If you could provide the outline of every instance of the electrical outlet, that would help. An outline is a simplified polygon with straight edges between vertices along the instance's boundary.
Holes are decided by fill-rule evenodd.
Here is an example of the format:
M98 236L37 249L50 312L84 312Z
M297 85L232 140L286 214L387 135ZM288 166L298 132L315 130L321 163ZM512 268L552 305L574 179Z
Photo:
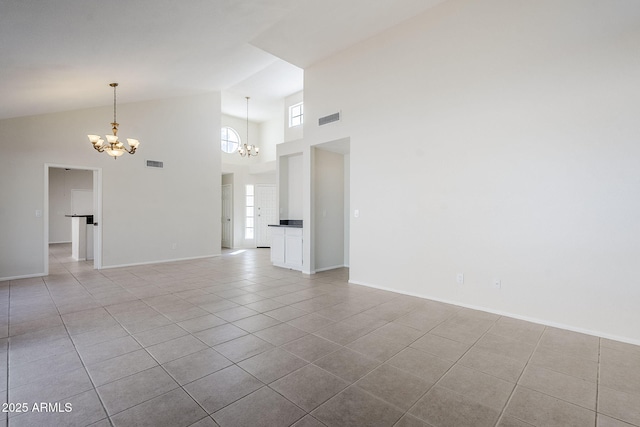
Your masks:
M456 276L456 282L459 284L463 284L464 282L464 274L462 273L458 273Z
M171 249L174 250L178 249L177 248L177 243L172 243L171 245Z
M494 288L499 289L501 289L501 280L497 278L498 279L493 279L493 284Z

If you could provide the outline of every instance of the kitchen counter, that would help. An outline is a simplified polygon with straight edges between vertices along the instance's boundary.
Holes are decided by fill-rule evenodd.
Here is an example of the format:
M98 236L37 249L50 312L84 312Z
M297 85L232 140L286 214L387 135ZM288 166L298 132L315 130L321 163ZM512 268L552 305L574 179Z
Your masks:
M93 260L94 242L94 215L81 215L74 214L64 216L72 218L72 228L71 232L72 242L72 256L76 261Z
M75 214L71 215L65 215L65 217L76 218L80 218L82 217L87 218L86 221L87 224L93 224L94 220L93 219L94 215L80 215Z
M273 265L296 270L301 271L303 264L303 229L302 220L280 220L280 224L270 226L274 227L271 231L271 260Z
M301 220L281 220L280 219L279 224L271 224L267 226L272 227L279 227L298 228L303 228L303 221Z

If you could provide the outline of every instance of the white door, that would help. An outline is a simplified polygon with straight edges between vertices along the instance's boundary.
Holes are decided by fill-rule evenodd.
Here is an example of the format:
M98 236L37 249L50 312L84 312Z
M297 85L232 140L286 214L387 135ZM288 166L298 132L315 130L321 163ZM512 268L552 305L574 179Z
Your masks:
M276 203L276 186L268 184L255 185L255 227L256 247L271 247L271 238L269 224L278 224L278 213Z
M222 205L221 220L221 246L227 248L231 248L232 246L233 213L232 204L232 185L230 184L221 185L222 189L222 200L221 207Z

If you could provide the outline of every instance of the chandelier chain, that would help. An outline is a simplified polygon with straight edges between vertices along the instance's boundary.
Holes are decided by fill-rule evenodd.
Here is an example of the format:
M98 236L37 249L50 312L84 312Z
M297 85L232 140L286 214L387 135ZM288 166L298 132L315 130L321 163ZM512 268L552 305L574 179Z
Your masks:
M248 145L249 141L249 99L251 98L247 97L246 98L246 129L247 138L246 140Z
M117 123L116 116L116 90L117 84L113 86L114 88L114 117L113 122L116 123Z

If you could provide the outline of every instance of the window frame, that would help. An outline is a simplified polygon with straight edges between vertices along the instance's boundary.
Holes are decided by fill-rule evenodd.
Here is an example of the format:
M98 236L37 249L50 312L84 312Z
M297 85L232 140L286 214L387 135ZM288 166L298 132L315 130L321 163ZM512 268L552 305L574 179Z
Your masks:
M223 153L232 154L237 152L242 143L241 138L238 132L233 128L229 126L222 126L221 131L221 150ZM232 151L228 151L223 148L225 143L227 144L234 143L236 144L234 149ZM232 140L228 138L229 134L234 134L237 138L237 142ZM227 139L224 139L223 131L227 130Z
M245 187L245 222L244 237L246 240L250 240L255 239L255 186L252 184L246 184Z
M289 128L293 127L300 126L304 123L304 102L300 102L289 106ZM296 108L299 107L300 109L300 114L298 114L294 116L294 109ZM299 120L299 122L294 124L294 121L296 121Z

